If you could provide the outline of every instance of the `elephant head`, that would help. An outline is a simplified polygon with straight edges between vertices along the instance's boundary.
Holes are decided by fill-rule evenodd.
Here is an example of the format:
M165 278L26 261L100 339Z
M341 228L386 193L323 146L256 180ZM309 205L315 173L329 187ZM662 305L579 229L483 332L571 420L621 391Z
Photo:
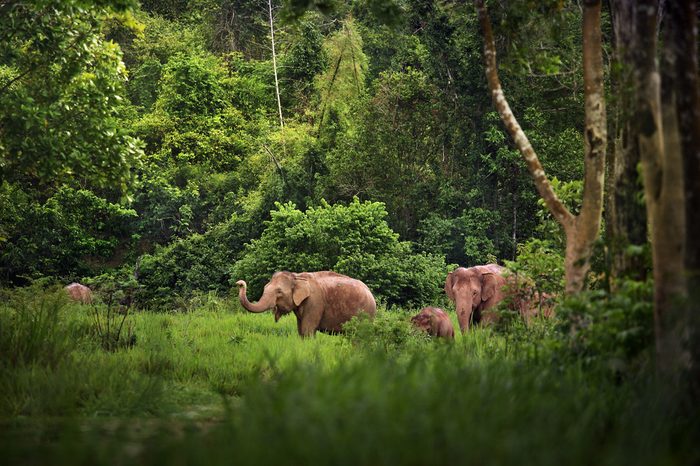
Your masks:
M308 280L300 279L297 274L289 272L276 272L265 286L263 293L257 303L249 303L247 296L247 285L245 281L240 280L235 283L239 286L239 299L242 305L247 311L255 313L263 312L267 310L274 309L275 321L278 321L281 316L290 313L300 305L310 294L310 288Z
M431 331L433 322L433 317L431 314L427 313L421 311L420 313L414 316L410 320L412 325L418 329L428 333Z
M445 290L447 295L455 304L461 332L466 332L473 317L475 323L480 321L482 311L495 305L503 298L501 290L506 281L502 275L503 268L495 264L465 268L461 267L448 274L445 284Z
M413 326L433 336L454 339L454 329L449 317L442 309L434 307L425 307L417 314L410 319Z

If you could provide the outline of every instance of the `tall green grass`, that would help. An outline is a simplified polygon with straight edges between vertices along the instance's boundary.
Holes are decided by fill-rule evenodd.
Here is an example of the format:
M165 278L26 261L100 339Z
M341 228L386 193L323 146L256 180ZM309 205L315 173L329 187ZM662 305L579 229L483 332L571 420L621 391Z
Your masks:
M0 387L0 456L13 464L272 464L546 464L697 464L700 460L697 400L688 399L643 372L621 379L610 372L556 356L558 348L550 342L554 324L540 321L533 327L514 326L503 331L479 327L449 343L429 339L408 326L409 312L381 310L373 321L359 319L350 324L346 336L318 334L315 338L300 339L291 315L276 323L270 314L247 314L229 301L207 300L188 313L137 313L131 317L136 339L135 346L106 352L90 328L89 314L84 306L56 305L57 318L47 318L49 329L23 321L21 317L42 307L30 303L31 312L17 306L18 300L0 307L0 348L7 352L19 347L25 356L2 359ZM53 338L28 346L15 342L22 332L31 336L32 327ZM47 355L52 348L62 349L57 361Z

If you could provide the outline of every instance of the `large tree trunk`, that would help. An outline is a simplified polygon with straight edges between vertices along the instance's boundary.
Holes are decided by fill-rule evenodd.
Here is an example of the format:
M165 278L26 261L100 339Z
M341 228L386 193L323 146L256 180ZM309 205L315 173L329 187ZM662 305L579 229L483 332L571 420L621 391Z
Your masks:
M684 277L686 281L686 303L684 316L678 318L681 328L675 337L681 340L681 364L690 370L696 396L700 390L700 296L700 80L698 66L698 55L697 2L692 0L678 0L667 3L668 13L665 26L665 59L673 68L672 84L674 92L679 141L684 184L685 224ZM679 163L674 155L673 162Z
M647 220L644 203L639 200L643 187L638 175L637 168L640 162L638 138L635 132L636 106L636 96L634 90L633 59L635 12L636 1L624 0L612 0L611 5L611 12L615 42L614 47L614 55L616 74L615 126L612 151L609 152L607 177L606 228L607 243L610 259L611 290L615 290L619 279L628 278L643 281L646 277L646 267L644 255L634 251L630 246L645 246L648 242Z
M675 113L675 93L667 87L672 76L666 75L665 89L662 108L661 79L656 62L658 0L640 0L637 10L636 77L638 123L637 132L644 175L647 212L651 229L652 257L654 268L654 317L657 359L657 367L663 372L673 372L680 360L680 343L677 313L673 311L679 307L686 291L683 270L684 223L683 182L677 121ZM665 56L664 60L668 62L673 57Z
M484 39L484 49L487 79L494 103L507 129L525 160L540 195L554 217L562 226L566 235L565 279L567 294L577 293L583 288L585 277L590 268L590 259L593 243L598 237L602 212L606 140L607 135L604 96L600 21L600 1L585 1L583 33L584 40L585 98L586 119L585 124L585 152L584 197L581 212L578 217L572 215L555 194L534 150L512 112L502 90L498 74L495 45L490 19L483 0L475 0Z

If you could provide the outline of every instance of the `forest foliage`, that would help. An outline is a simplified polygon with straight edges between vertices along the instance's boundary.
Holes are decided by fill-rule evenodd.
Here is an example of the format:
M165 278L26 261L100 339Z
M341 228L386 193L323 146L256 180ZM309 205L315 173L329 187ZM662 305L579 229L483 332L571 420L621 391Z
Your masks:
M362 276L387 302L420 304L433 300L439 288L437 273L450 264L468 265L516 258L519 245L536 236L561 249L561 234L538 215L537 195L516 152L510 146L485 93L479 35L473 10L464 6L426 2L381 3L377 2L339 4L326 15L273 4L284 128L278 124L266 4L242 1L62 2L47 0L6 7L0 66L0 161L2 171L0 239L0 276L4 285L20 285L45 275L73 281L108 272L119 276L140 273L143 299L165 306L199 291L227 292L231 278L245 278L256 285L274 269L333 268ZM503 20L520 24L503 48L508 79L514 83L513 99L522 105L527 125L554 174L565 184L580 177L580 84L569 70L579 66L573 54L552 51L559 32L549 31L542 49L533 48L525 33L544 10L525 14L518 22L503 11ZM556 19L576 36L577 9L566 7ZM304 220L290 231L280 230L285 215ZM356 229L348 215L363 223L369 214L376 229ZM387 12L399 12L386 24Z
M636 166L624 176L629 193L609 184L605 219L590 249L590 266L582 292L564 295L567 237L536 189L525 162L494 107L485 75L482 31L472 2L421 0L284 1L236 0L0 0L0 356L0 418L0 452L10 459L150 464L166 460L230 464L232 458L242 462L394 464L400 463L697 464L697 366L687 365L691 387L654 373L658 344L657 293L644 214L635 217L642 239L615 252L612 205L638 213L647 201ZM496 35L499 77L512 108L546 171L554 195L574 217L583 211L584 191L584 65L581 56L583 8L598 2L487 2ZM312 271L330 269L363 280L378 300L377 317L352 319L341 334L300 339L292 317L280 321L242 312L234 296L236 280L246 280L253 301L275 270ZM456 320L443 289L445 275L455 267L502 263L531 296L557 305L554 319L526 318L504 307L493 310L499 322L458 334L453 342L435 342L409 325L410 314L426 305L442 306ZM619 138L626 93L612 9L601 15L603 74L609 113L609 138ZM96 298L90 305L71 304L61 286L74 280L90 285ZM616 275L615 255L633 259L634 273ZM683 344L699 342L690 325L671 335ZM278 86L273 65L270 23L274 29ZM615 198L632 193L626 207Z

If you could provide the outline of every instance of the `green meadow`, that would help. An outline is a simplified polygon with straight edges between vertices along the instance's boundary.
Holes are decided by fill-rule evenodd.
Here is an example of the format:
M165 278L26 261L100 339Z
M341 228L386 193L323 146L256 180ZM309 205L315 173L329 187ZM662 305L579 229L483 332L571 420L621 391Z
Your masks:
M476 328L452 342L433 341L409 327L409 310L381 308L375 320L359 319L350 323L344 335L317 334L314 338L300 339L293 316L285 316L276 324L271 314L245 314L235 301L208 296L187 312L168 313L136 312L125 316L117 344L106 348L95 317L105 329L106 307L69 304L61 291L33 289L8 293L1 310L0 454L6 464L548 464L694 464L699 460L697 406L642 368L626 375L610 370L610 364L587 364L568 358L556 335L556 319L532 322L528 327L517 321L506 328ZM113 336L124 315L110 315Z

